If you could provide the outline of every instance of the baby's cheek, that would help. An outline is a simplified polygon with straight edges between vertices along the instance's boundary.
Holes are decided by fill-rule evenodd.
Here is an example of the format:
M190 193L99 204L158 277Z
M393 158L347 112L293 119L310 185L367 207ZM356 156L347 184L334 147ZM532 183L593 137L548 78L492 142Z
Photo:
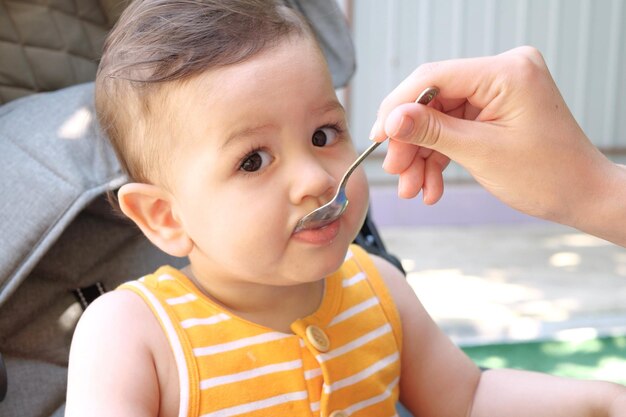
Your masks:
M350 180L354 182L355 193L358 193L358 195L363 196L364 199L367 200L369 196L369 186L368 181L363 168L359 167L353 174ZM349 182L348 186L352 185Z
M358 168L353 174L348 183L348 188L347 192L350 205L354 205L358 210L364 214L367 210L369 201L369 187L367 178L362 168Z

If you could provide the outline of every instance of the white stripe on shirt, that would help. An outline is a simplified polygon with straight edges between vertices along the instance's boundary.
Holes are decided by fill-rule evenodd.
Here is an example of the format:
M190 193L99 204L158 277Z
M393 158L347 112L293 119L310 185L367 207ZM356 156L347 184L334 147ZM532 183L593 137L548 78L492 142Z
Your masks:
M268 332L256 336L248 337L224 343L206 347L193 348L194 356L206 356L230 351L249 346L278 340L293 336L288 334L277 332Z
M356 412L362 409L367 407L381 402L385 400L391 396L393 390L397 384L400 378L395 378L387 387L383 393L357 403L350 406L344 409L349 415L351 415Z
M398 360L400 355L396 352L380 360L359 372L346 378L340 380L333 383L329 386L324 383L324 391L327 395L340 389L357 383L364 380Z
M160 275L157 280L159 282L174 280L175 280L174 277L168 274L162 274L164 275Z
M295 361L284 362L251 369L246 371L243 371L238 373L205 379L200 382L200 389L202 390L219 386L251 379L261 376L300 368L302 367L302 360L293 360Z
M331 352L316 355L317 362L321 362L329 360L344 354L360 347L371 341L392 331L391 325L387 323L382 326L336 349L329 351Z
M365 279L366 279L366 274L362 272L360 272L350 278L347 278L342 281L342 285L344 288L347 287L351 286Z
M194 326L203 325L210 325L218 323L230 319L230 316L224 313L220 313L212 316L207 317L203 318L191 318L183 320L180 324L184 328L189 328Z
M379 304L379 301L377 297L373 297L350 308L335 316L328 326L332 326L348 319L361 312L366 310L371 307Z
M178 297L170 298L166 300L167 304L172 305L177 305L187 303L193 301L197 299L196 295L192 293L188 293L186 294Z
M316 369L305 371L304 374L305 380L309 380L319 376L322 375L322 369L320 368L316 368Z
M200 416L202 417L228 417L242 414L290 402L307 399L308 397L307 391L299 391L286 394L279 395L265 399L244 404L223 409Z

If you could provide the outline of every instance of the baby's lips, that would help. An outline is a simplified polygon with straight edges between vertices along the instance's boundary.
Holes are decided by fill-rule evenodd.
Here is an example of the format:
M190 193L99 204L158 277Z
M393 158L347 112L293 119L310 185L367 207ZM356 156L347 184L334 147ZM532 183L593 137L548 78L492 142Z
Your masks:
M319 228L303 229L299 231L294 232L294 236L299 240L310 243L316 245L324 245L330 243L334 240L337 235L339 231L340 223L337 219L329 224Z

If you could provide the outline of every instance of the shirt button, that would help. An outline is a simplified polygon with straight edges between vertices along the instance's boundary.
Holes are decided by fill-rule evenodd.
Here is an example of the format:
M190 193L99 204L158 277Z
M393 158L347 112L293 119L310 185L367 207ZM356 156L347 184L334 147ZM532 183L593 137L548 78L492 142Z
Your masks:
M348 413L342 410L335 410L337 411L333 411L329 416L330 417L349 417Z
M308 340L318 351L323 352L327 352L330 347L330 342L327 336L323 330L317 326L313 325L309 325L306 329L306 335ZM339 415L336 417L344 417L343 415Z

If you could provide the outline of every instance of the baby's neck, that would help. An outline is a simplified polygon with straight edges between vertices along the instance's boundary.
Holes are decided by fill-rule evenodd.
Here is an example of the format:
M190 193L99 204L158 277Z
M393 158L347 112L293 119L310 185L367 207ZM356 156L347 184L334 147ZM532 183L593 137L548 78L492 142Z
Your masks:
M289 286L256 285L248 283L228 286L220 286L218 291L212 290L210 284L198 280L192 272L190 267L186 267L181 271L192 280L199 290L212 300L236 316L271 329L287 333L291 333L290 325L296 320L314 313L319 307L323 298L324 290L324 280Z

